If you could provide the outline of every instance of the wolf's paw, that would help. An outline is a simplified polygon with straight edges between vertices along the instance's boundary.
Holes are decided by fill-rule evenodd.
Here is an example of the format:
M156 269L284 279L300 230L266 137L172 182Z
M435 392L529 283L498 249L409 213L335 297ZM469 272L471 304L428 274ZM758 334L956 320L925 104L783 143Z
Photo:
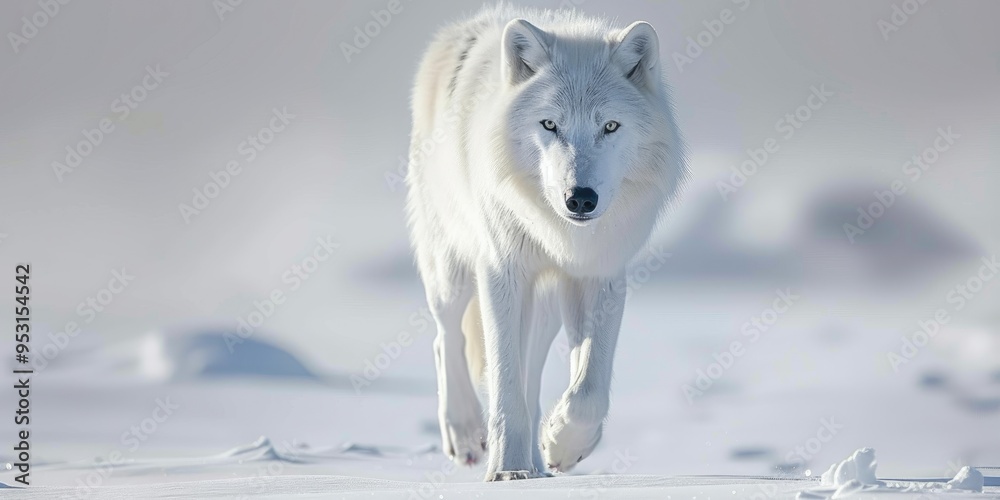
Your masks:
M487 482L500 481L507 481L551 477L550 475L539 472L527 470L517 470L515 471L499 471L488 474L485 479Z
M461 420L451 419L444 417L440 420L443 445L443 450L448 457L459 465L472 466L480 462L486 453L486 432L479 417L476 415L467 417Z
M565 417L555 414L543 425L541 432L541 446L543 458L548 468L560 472L568 472L591 453L599 442L602 435L602 424L589 425L572 422Z

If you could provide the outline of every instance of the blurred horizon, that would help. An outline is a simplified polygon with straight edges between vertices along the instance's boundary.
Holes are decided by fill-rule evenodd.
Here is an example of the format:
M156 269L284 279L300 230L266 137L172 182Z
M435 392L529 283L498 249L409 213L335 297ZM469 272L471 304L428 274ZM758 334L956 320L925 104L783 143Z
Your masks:
M343 51L383 2L240 5L230 10L202 2L138 3L110 1L66 6L26 44L0 52L3 124L0 141L1 254L6 262L29 260L38 266L38 322L55 332L79 317L74 309L124 266L137 277L128 290L86 327L112 342L191 320L229 320L246 314L274 288L286 286L281 275L310 253L316 238L328 237L340 244L335 253L264 326L319 363L352 371L359 353L367 354L405 325L406 316L420 307L421 293L409 260L400 175L407 149L409 88L419 55L439 25L477 9L464 3L402 4L402 10L356 54ZM893 1L850 1L831 4L617 1L614 6L583 1L572 3L587 13L651 21L660 34L663 68L674 91L678 121L689 146L692 178L653 243L674 250L673 269L652 278L667 283L677 274L754 281L740 266L756 268L758 277L830 271L850 258L869 259L870 272L889 265L899 279L933 272L1000 247L994 188L999 185L1000 39L988 22L1000 9L995 3L924 4L897 29L886 31L879 21L892 23ZM909 190L852 245L836 229L899 179ZM77 167L57 175L52 164L66 162L66 151L104 118L115 127ZM934 145L941 128L959 136L914 182L904 164ZM778 148L733 192L718 187L770 139ZM167 76L122 118L121 95L141 83L151 66ZM203 209L192 212L197 196L235 160L241 171ZM725 8L736 18L689 62L678 63ZM280 109L292 116L271 142L248 154L246 140L265 128ZM6 28L15 33L39 7L30 1L5 4ZM817 109L801 110L817 88L824 94ZM524 2L541 7L559 7L556 2Z

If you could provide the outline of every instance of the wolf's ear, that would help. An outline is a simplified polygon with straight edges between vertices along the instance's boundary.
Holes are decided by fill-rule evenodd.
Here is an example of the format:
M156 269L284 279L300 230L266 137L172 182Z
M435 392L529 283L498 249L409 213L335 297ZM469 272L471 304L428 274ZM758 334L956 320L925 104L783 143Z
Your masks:
M502 39L501 57L502 61L502 73L505 81L513 85L522 82L534 74L549 58L547 50L551 40L550 36L524 19L516 19L509 22L504 29Z
M656 74L659 58L659 44L657 34L649 23L642 21L636 21L620 32L617 43L612 56L619 65L625 76L637 86L642 87L650 83Z

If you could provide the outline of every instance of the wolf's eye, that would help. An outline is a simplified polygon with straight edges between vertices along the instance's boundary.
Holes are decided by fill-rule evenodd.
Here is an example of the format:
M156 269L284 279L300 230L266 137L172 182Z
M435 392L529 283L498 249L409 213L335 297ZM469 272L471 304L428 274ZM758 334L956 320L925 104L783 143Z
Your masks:
M612 133L616 131L617 131L620 126L619 122L613 121L609 121L605 124L604 129L605 133Z
M556 131L556 123L552 120L547 119L540 122L546 130L554 132Z

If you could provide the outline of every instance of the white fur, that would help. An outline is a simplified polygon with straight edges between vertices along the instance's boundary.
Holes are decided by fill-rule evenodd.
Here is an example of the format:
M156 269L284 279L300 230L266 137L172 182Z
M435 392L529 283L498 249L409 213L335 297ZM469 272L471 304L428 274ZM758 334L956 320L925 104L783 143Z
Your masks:
M624 305L625 267L643 245L686 174L682 151L661 69L657 37L651 26L640 22L624 27L573 12L526 10L500 5L442 30L429 48L419 68L414 89L408 204L412 240L428 303L438 328L435 349L439 394L439 414L444 450L460 463L473 464L489 453L486 480L538 477L550 469L566 472L596 447L608 409L613 356ZM561 325L565 328L571 350L571 384L543 424L537 397L546 354ZM563 193L576 186L594 188L599 200L590 220L572 220ZM485 381L489 401L485 424L476 391L478 360L466 356L485 357ZM621 123L613 133L604 132L608 121ZM544 128L543 120L556 122L557 133Z

